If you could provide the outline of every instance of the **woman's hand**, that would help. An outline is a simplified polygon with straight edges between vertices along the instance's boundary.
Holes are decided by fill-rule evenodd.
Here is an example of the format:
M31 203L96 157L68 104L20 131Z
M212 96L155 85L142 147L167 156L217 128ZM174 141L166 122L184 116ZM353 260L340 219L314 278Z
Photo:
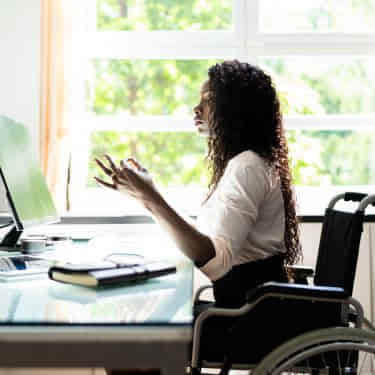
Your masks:
M123 159L118 167L109 155L104 155L108 163L108 167L100 159L95 159L96 162L106 175L111 178L111 182L108 182L98 177L93 178L101 185L114 190L118 191L138 200L146 206L150 201L158 198L159 194L154 184L151 176L146 169L141 166L134 158L128 158L125 162Z
M210 238L206 235L202 233L184 219L167 203L156 189L148 172L137 163L134 159L130 158L125 162L121 161L119 166L114 163L110 156L105 155L108 166L98 159L94 159L107 176L111 178L111 183L95 176L95 180L101 185L132 197L138 200L151 214L160 225L169 232L179 248L191 259L198 264L204 264L209 260L215 256L215 251L214 246Z

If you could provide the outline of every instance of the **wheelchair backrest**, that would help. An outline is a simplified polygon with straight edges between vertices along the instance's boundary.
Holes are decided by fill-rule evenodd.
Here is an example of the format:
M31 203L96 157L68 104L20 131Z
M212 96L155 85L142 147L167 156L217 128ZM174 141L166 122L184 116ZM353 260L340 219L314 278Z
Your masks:
M314 279L314 284L322 286L334 286L343 288L352 295L356 270L361 235L363 230L364 212L358 211L354 212L355 213L338 211L328 207L325 212L320 240Z

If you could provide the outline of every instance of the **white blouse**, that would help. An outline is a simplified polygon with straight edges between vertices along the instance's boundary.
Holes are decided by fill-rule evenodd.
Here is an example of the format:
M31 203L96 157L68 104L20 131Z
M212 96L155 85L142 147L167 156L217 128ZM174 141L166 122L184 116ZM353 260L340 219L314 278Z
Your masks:
M202 206L197 219L197 228L210 237L214 245L216 256L199 269L214 282L226 274L233 266L252 261L265 258L285 251L284 238L284 231L285 223L284 206L279 179L264 159L252 151L244 151L230 160L216 189L209 199Z

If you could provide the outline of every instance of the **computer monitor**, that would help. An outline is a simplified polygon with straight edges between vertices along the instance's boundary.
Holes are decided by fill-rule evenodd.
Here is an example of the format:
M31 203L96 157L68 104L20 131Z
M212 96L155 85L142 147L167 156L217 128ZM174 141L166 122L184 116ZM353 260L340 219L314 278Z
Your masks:
M28 130L25 126L12 120L4 116L0 116L0 180L3 184L5 189L6 198L13 220L13 226L0 243L0 250L9 250L16 249L16 245L19 238L22 233L23 229L38 225L54 223L60 220L50 193L38 162L33 151L31 140Z

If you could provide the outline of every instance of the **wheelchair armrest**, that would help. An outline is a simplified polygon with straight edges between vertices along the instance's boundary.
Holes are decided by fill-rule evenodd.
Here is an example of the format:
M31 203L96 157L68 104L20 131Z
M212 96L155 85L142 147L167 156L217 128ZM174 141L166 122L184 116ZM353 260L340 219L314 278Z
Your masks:
M210 289L214 287L211 285L205 285L200 287L199 287L195 295L194 299L194 303L197 303L199 300L200 295L205 291L205 290Z
M267 282L249 291L247 295L247 302L250 303L265 295L270 294L274 296L279 296L283 298L313 299L326 299L343 300L348 298L351 295L342 288L334 287L328 287L311 285L288 283Z
M295 265L289 265L285 267L289 270L291 270L294 276L295 283L300 284L298 283L307 284L307 278L309 277L313 277L314 275L314 269L310 267Z

